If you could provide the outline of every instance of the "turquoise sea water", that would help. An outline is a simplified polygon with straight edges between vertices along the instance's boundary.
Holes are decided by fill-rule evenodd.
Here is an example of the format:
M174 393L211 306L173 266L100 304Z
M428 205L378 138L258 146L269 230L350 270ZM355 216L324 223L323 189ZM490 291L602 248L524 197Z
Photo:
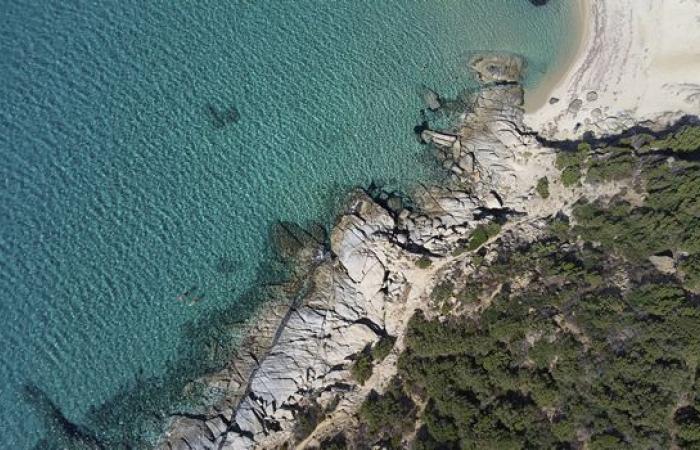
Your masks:
M336 203L350 187L376 181L402 189L433 176L425 149L416 142L411 129L420 119L420 86L426 85L449 97L472 85L464 64L473 50L503 50L524 54L529 60L528 84L534 84L568 46L572 4L557 0L537 9L526 0L384 0L380 1L264 0L190 0L116 1L0 0L0 209L0 448L30 448L44 432L32 405L19 393L25 384L38 385L74 422L89 424L88 410L109 400L137 378L159 377L187 346L186 325L220 309L244 318L252 309L243 295L266 270L269 225L277 220L330 222ZM234 106L241 119L222 128L213 127L208 108L223 112ZM194 285L205 298L192 307L177 301L176 296Z

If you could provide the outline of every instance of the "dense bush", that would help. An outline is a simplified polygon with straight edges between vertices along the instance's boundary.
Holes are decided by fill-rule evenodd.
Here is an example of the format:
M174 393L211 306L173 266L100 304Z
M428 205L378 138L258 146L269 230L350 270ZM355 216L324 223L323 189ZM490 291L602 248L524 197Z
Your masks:
M431 294L431 299L438 304L447 300L451 297L454 287L454 282L447 280L438 284L433 290Z
M475 228L470 237L469 243L467 248L471 251L478 249L482 245L487 242L490 238L496 235L500 232L501 227L497 222L492 222L485 225L480 225Z
M674 254L685 252L696 256L700 251L700 206L700 166L696 163L676 162L671 166L665 163L647 169L644 173L648 194L643 206L637 208L620 199L607 204L580 202L573 211L577 222L575 229L584 239L598 242L605 248L616 251L633 261L642 261L655 254L670 252ZM695 256L691 256L681 269L685 272L688 287L697 286L697 282L700 278L700 267Z
M432 265L432 261L429 257L425 256L423 256L417 260L415 264L416 264L416 266L422 269L426 269L430 267Z
M541 198L546 199L548 198L550 194L549 189L549 181L547 177L543 177L538 180L536 187L536 191L539 195Z
M359 416L368 433L363 439L369 442L381 442L386 448L400 448L401 439L404 433L412 428L415 421L415 404L406 394L399 379L395 377L382 395L373 390L360 408Z
M477 319L451 317L447 322L428 318L418 311L407 325L406 350L399 359L399 372L408 390L426 401L415 448L573 448L582 444L591 449L668 448L674 442L684 447L700 446L700 419L695 403L699 392L696 373L700 359L700 307L689 288L697 284L700 248L700 171L696 163L677 161L672 165L656 159L640 167L648 193L643 205L635 206L618 199L610 203L580 203L574 208L575 223L572 227L564 216L551 219L550 237L522 249L503 252L497 260L480 270L480 279L463 283L469 287L489 280L505 285L525 272L532 280L527 289L512 293L507 287ZM669 252L689 255L680 262L681 277L660 275L647 260L649 256ZM443 281L443 292L454 289L453 281ZM606 179L616 176L602 170L594 176ZM685 407L678 399L690 399L690 405ZM573 246L579 235L584 242Z
M687 256L680 264L679 269L681 271L684 281L684 285L690 290L696 293L700 293L700 252Z
M296 417L296 426L294 432L294 437L297 442L303 441L306 437L310 435L322 419L323 411L321 407L315 402L312 403L299 411Z
M601 448L622 442L635 448L668 447L670 440L671 417L678 398L689 390L700 349L700 311L676 284L643 284L626 294L609 286L586 293L586 285L581 282L555 293L535 294L530 292L512 299L500 298L485 311L478 322L464 320L445 323L427 319L419 313L410 321L407 337L408 350L400 357L400 372L408 387L427 396L428 406L421 417L426 427L422 435L425 440L450 448L550 448L573 445L580 429L592 434L591 446ZM564 328L557 321L563 319L572 324ZM686 433L692 436L692 422Z
M679 153L688 153L698 151L700 148L700 125L687 125L682 127L672 134L662 139L652 141L650 145L652 148L664 150L670 150Z
M371 352L372 359L377 362L380 362L386 358L389 354L393 348L396 341L395 336L385 335L379 341L372 349Z
M395 336L385 335L373 346L368 345L356 357L351 367L351 373L353 377L358 383L362 385L369 379L373 372L373 366L375 362L380 362L387 357L393 348L396 341Z
M595 183L600 182L615 181L631 177L638 159L629 148L613 147L607 147L604 155L594 158L589 161L586 177L586 181Z
M359 384L364 384L368 378L369 379L372 374L373 369L372 358L369 347L360 352L357 356L351 368L351 373L353 377Z
M408 323L405 339L406 349L399 357L399 378L384 395L372 394L359 413L372 442L396 448L400 442L389 438L414 429L416 419L421 420L414 447L420 449L588 448L592 449L657 448L700 448L700 303L697 295L700 285L700 163L685 154L698 149L699 128L686 127L659 139L649 135L630 138L594 151L583 143L574 152L561 152L556 159L565 185L578 184L585 173L587 182L603 182L631 177L646 191L642 205L615 198L607 202L579 202L573 209L573 219L560 215L550 220L547 235L537 242L502 248L496 260L488 259L467 280L442 280L431 295L436 304L443 303L454 294L462 304L493 296L477 318L450 315L448 320L433 319L418 310ZM659 273L649 261L652 255L673 255L678 267L678 274ZM499 231L482 225L473 231L467 250L476 250ZM408 392L424 406L418 418ZM672 160L666 160L668 150L680 154ZM545 199L544 191L538 182L537 191Z
M564 151L560 151L557 155L555 164L558 169L562 171L561 181L564 186L569 187L578 183L582 175L582 170L584 162L591 151L590 145L586 143L580 143L575 151L571 152Z

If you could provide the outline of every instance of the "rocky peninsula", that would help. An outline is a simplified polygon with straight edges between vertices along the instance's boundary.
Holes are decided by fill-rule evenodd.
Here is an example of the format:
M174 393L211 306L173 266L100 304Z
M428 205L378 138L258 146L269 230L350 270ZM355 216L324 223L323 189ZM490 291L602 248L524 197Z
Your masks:
M296 267L288 282L274 289L274 299L253 323L237 357L223 370L196 381L218 395L212 405L199 412L172 416L157 448L166 450L278 448L326 448L340 432L350 436L363 430L357 414L368 397L390 389L398 368L399 355L407 348L406 330L417 309L430 318L450 313L429 308L441 283L458 270L463 277L476 272L477 260L497 258L496 248L520 242L534 242L546 232L549 220L559 215L569 217L581 200L604 203L622 197L634 205L644 200L631 177L604 177L597 183L568 182L558 155L587 138L605 137L642 124L652 131L677 122L681 117L700 113L699 42L700 2L691 0L643 1L592 0L583 3L587 25L582 46L568 73L558 81L545 105L524 112L524 91L520 83L524 62L515 55L485 54L471 58L470 67L481 86L455 126L448 130L422 130L421 139L431 145L450 178L443 185L423 186L411 194L411 201L386 193L361 190L354 192L329 235L281 223L275 234L282 256ZM404 432L398 446L408 446L416 434ZM649 28L653 25L666 39L652 39Z

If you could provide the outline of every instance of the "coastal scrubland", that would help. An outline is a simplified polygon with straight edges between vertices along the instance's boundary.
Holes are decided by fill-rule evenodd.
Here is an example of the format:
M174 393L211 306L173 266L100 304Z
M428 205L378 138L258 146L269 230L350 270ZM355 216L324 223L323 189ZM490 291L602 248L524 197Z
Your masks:
M410 435L414 449L454 449L567 448L616 449L629 448L700 448L700 254L700 126L686 125L660 135L629 132L616 139L575 143L569 150L561 150L557 161L562 184L573 190L580 185L626 180L631 192L623 191L605 202L579 200L568 215L561 213L547 219L546 232L533 241L512 243L498 238L486 254L484 247L468 257L474 271L438 282L428 307L412 316L405 336L405 348L398 360L398 373L384 393L372 392L359 410L363 444L399 448L402 436ZM477 250L496 229L470 241L468 251ZM546 199L543 181L536 191Z

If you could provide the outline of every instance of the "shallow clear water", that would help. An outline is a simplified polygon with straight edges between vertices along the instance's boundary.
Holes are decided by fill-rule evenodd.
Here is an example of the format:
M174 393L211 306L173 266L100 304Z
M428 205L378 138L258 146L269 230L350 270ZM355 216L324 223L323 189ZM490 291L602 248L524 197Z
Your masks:
M529 60L528 84L535 83L568 46L571 4L558 0L537 9L526 0L256 1L184 0L118 1L0 0L0 160L0 293L0 447L29 448L43 432L35 413L17 392L25 383L37 384L75 422L88 422L88 409L104 402L137 377L159 376L189 343L183 336L185 325L215 310L235 306L234 312L244 318L251 308L243 294L265 270L269 226L274 220L330 221L337 202L350 187L377 181L402 189L432 176L428 157L411 134L422 106L418 93L424 84L449 97L472 85L464 65L470 53L479 50L503 50L524 54ZM235 105L241 120L217 130L207 112L209 104L220 112ZM191 307L176 301L177 295L195 284L205 299Z

